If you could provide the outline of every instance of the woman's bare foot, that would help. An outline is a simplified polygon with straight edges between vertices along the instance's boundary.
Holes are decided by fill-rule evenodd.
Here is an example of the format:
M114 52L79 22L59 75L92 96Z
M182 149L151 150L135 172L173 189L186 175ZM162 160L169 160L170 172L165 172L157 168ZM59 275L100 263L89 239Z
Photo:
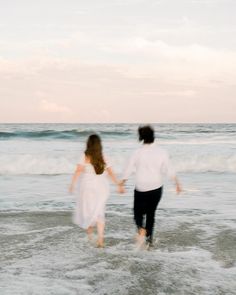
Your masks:
M97 247L100 248L104 248L104 239L103 238L99 238L97 241Z

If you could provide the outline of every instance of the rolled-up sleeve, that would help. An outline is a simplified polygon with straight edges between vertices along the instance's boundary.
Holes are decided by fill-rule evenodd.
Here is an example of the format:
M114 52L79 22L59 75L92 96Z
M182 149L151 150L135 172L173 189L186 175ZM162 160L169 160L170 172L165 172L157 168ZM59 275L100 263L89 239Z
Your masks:
M127 165L126 166L124 170L123 176L122 179L127 180L131 175L131 174L135 172L136 168L136 163L137 155L135 152L130 158Z

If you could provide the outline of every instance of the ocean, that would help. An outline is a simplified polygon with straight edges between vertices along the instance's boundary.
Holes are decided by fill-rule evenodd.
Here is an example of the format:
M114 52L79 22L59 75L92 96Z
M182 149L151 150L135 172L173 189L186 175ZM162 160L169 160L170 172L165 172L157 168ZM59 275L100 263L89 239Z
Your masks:
M125 195L119 195L112 184L106 211L106 248L98 249L88 244L85 234L82 230L72 223L72 214L75 204L74 196L69 195L68 188L78 160L85 147L86 138L94 132L100 135L103 141L104 153L111 159L114 170L119 178L130 155L140 144L137 139L138 124L0 124L0 295L91 295L111 295L115 294L128 295L172 295L227 295L236 294L236 124L153 124L156 132L156 143L168 150L184 190L181 195L176 195L173 184L166 180L162 199L157 210L154 239L156 245L149 251L137 251L134 245L135 228L132 213L134 183L132 177L127 183Z

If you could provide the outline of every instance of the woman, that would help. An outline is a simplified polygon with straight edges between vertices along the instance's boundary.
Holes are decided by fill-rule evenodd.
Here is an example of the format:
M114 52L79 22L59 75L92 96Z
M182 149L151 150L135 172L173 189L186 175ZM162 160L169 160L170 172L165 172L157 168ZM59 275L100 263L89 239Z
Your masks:
M91 240L94 228L96 225L98 234L97 245L99 247L103 247L104 245L105 212L105 207L109 194L109 185L107 177L107 174L116 185L118 185L118 190L122 189L121 185L116 178L109 163L105 157L103 156L101 140L99 136L95 134L88 137L86 150L78 162L77 168L72 179L72 182L69 189L71 193L76 192L76 207L73 218L75 224L86 230L89 240Z
M138 128L139 140L144 142L143 143L142 147L135 151L131 157L124 174L121 184L123 185L133 172L135 173L134 207L134 218L138 231L137 241L139 246L143 247L145 243L145 235L146 239L147 247L151 246L153 241L153 231L155 216L155 212L162 195L163 187L163 176L168 175L174 182L176 186L176 192L180 194L181 188L170 162L168 154L165 150L159 147L154 144L155 137L153 128L148 125ZM144 225L144 217L146 217L146 221Z

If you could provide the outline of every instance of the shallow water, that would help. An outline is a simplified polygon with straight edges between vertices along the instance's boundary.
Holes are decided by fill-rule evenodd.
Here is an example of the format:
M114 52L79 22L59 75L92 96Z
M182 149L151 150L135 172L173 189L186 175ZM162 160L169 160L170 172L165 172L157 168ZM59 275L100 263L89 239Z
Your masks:
M135 247L134 242L135 228L132 217L132 194L128 192L122 196L117 195L113 189L107 206L106 249L97 249L87 241L84 232L72 224L71 217L74 203L74 199L70 195L66 198L59 195L55 189L43 200L44 190L30 204L26 202L31 198L24 193L26 183L29 183L29 177L20 177L23 202L15 203L14 210L3 210L0 216L1 229L0 234L1 255L0 262L0 294L134 294L235 294L236 285L235 281L236 269L236 226L235 209L236 201L231 192L225 193L221 200L219 196L224 188L219 185L222 175L212 177L218 184L217 192L210 195L202 183L203 175L195 175L195 177L181 177L182 181L192 188L179 196L175 195L170 184L167 184L156 216L155 239L155 246L149 251L138 251ZM43 177L34 176L31 180L36 190L44 184L50 187ZM59 189L67 184L68 176L58 176ZM56 187L55 182L51 181L51 186ZM227 181L231 182L229 174ZM14 203L13 196L10 204Z
M97 249L88 243L83 232L71 224L71 213L67 211L51 212L5 213L1 215L1 224L6 225L7 234L1 234L1 261L0 278L1 294L234 294L236 285L235 280L236 270L235 266L236 256L234 251L236 242L235 229L220 223L220 216L217 224L213 223L211 215L217 218L214 212L205 213L191 210L184 211L164 209L158 211L158 227L157 240L153 249L149 251L136 251L133 242L134 229L132 225L132 217L128 206L116 205L109 205L107 216L106 249ZM118 207L123 215L111 213ZM202 213L206 216L196 223L197 217ZM173 216L166 223L167 216ZM10 224L17 224L17 233L15 226ZM181 215L181 220L177 221Z

